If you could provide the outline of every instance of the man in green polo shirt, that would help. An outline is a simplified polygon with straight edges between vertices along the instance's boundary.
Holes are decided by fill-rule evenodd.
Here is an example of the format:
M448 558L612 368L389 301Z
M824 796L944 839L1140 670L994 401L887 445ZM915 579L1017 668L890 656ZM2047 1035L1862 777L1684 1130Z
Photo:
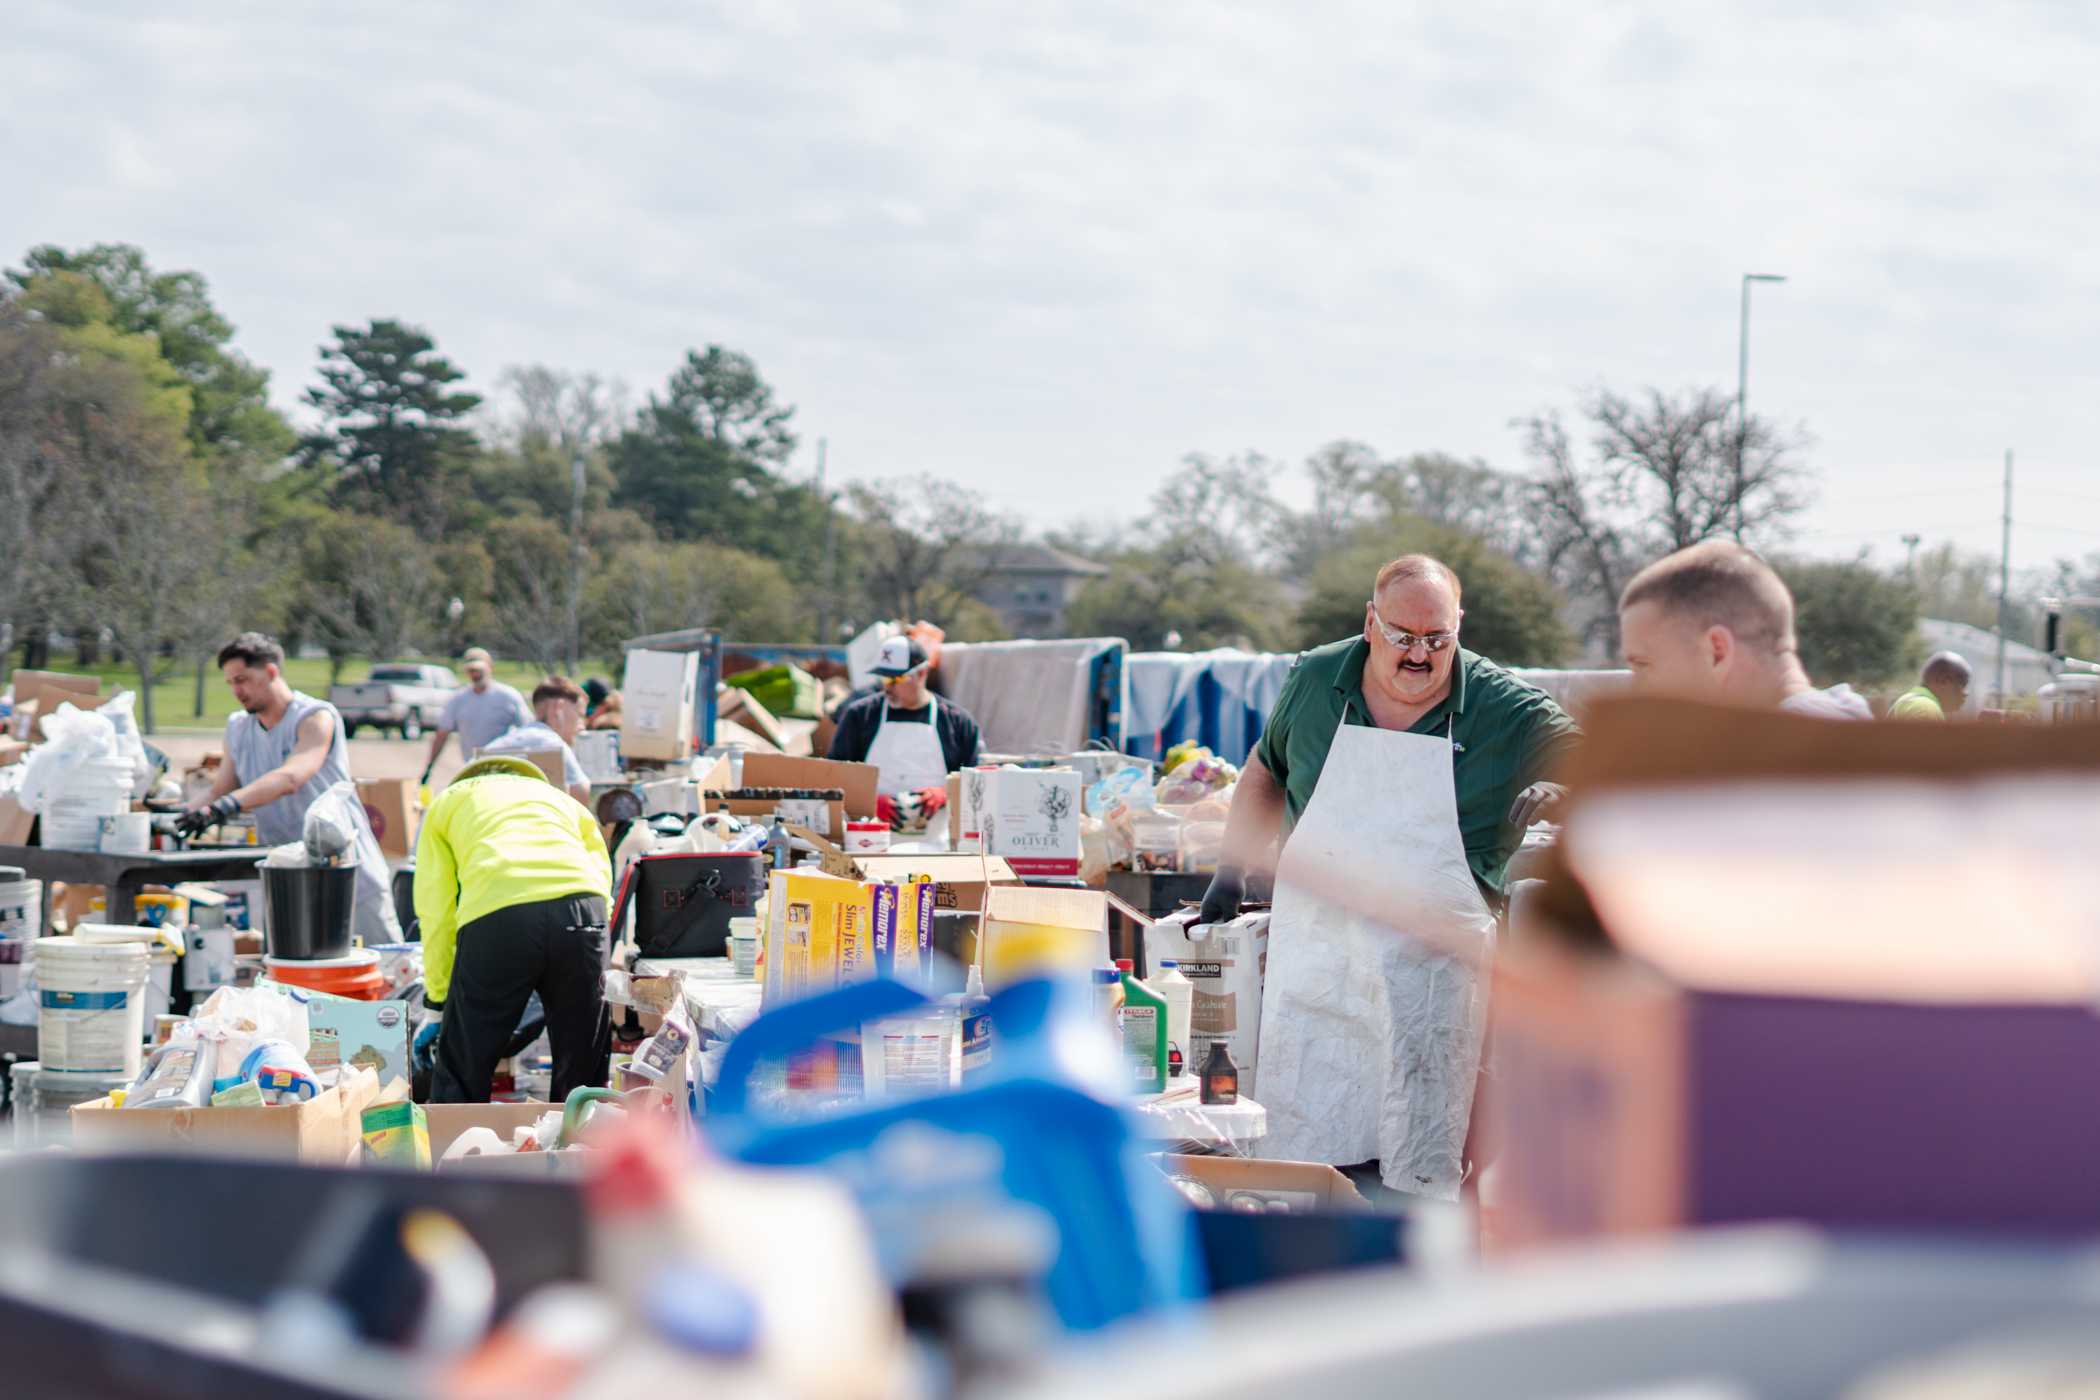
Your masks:
M1446 565L1425 556L1407 556L1387 564L1376 578L1362 634L1313 649L1299 657L1241 776L1229 816L1223 860L1202 904L1201 922L1218 922L1236 915L1249 871L1273 869L1274 847L1295 825L1313 794L1338 726L1347 723L1422 735L1450 734L1458 820L1468 865L1490 901L1500 901L1507 864L1531 822L1548 814L1562 790L1543 778L1581 738L1575 722L1548 695L1458 644L1462 614L1460 581Z

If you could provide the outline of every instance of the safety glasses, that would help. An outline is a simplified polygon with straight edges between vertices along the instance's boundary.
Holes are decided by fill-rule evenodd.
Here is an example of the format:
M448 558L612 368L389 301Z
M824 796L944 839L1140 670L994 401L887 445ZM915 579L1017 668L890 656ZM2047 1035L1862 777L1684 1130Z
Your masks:
M1458 633L1456 629L1418 634L1394 628L1385 623L1373 599L1370 604L1371 615L1381 635L1388 644L1404 652L1410 651L1418 644L1431 654L1442 651L1457 641Z

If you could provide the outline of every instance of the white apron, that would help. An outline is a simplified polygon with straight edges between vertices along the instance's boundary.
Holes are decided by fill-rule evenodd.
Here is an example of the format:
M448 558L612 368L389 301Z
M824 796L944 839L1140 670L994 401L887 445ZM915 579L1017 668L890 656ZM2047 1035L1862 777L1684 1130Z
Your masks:
M948 771L938 729L937 701L929 695L926 723L910 722L894 725L889 722L890 706L885 698L881 722L864 761L879 768L878 789L884 795L897 796L930 788L945 788Z
M1277 877L1259 1035L1258 1096L1268 1113L1268 1135L1258 1145L1259 1156L1347 1165L1377 1159L1385 1185L1401 1192L1455 1200L1463 1177L1463 1150L1484 1041L1487 975L1497 927L1466 860L1457 820L1452 744L1448 735L1409 735L1346 722L1339 727L1310 801L1282 851Z

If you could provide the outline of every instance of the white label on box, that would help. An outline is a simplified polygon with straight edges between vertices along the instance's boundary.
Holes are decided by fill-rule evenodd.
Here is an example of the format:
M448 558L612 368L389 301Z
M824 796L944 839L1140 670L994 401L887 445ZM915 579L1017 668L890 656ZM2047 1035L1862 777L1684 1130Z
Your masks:
M1081 776L1069 770L1032 770L1006 769L989 775L983 820L985 853L1004 858L1018 876L1077 876L1080 864Z

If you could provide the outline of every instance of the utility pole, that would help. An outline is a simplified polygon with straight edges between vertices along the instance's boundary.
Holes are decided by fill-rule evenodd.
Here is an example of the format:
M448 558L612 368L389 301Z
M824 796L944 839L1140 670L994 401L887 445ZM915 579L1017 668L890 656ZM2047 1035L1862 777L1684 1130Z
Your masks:
M1915 584L1915 555L1922 538L1919 533L1906 533L1900 537L1907 550L1906 572Z
M835 569L835 506L826 485L828 439L819 437L816 473L817 496L824 511L824 528L817 641L819 645L830 645L832 641L832 612L836 590Z
M2001 555L2001 585L1998 606L1995 686L1998 706L2002 709L2006 703L2006 640L2009 601L2009 564L2012 523L2013 451L2007 448L2004 461Z
M1744 499L1746 489L1745 461L1747 442L1747 380L1749 357L1749 323L1751 288L1754 282L1780 283L1786 280L1784 276L1772 274L1743 274L1741 286L1741 306L1739 322L1739 367L1738 406L1735 459L1734 504L1736 518L1735 539L1740 544L1746 530Z

